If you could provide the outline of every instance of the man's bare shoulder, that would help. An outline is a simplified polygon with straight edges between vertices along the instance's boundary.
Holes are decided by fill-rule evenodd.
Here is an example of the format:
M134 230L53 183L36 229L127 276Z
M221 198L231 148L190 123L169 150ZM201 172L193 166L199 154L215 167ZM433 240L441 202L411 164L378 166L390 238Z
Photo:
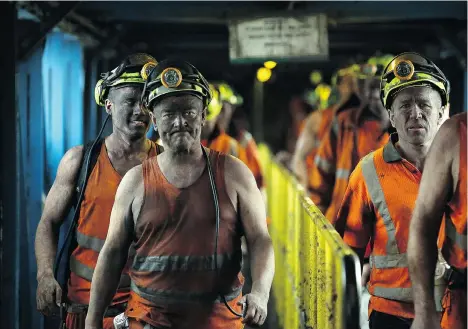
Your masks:
M57 173L57 179L65 178L66 179L75 179L81 167L81 164L83 159L83 155L84 149L83 145L79 145L72 148L67 151L62 158L59 165Z
M126 189L130 190L139 186L140 186L143 181L143 165L141 164L130 169L124 176L120 184L121 185Z
M253 181L256 186L254 177L251 171L247 166L247 165L237 158L229 155L225 155L224 166L225 175L226 179L226 184L234 183L237 184L244 185L248 186Z
M459 133L460 123L462 120L466 120L466 113L464 113L455 115L449 119L444 122L438 131L436 135L433 143L433 147L434 151L442 151L446 152L453 149L458 149L459 141Z

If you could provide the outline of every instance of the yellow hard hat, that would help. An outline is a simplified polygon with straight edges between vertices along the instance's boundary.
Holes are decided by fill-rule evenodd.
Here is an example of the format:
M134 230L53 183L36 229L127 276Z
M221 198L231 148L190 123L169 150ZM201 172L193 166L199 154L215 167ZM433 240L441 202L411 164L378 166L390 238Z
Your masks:
M441 95L443 106L449 102L450 84L448 80L440 69L431 61L427 58L415 52L405 52L394 57L386 67L381 78L381 92L380 96L383 104L386 108L390 108L393 96L400 91L409 87L420 86L430 86L436 89Z
M213 82L213 86L219 91L220 99L221 103L225 102L229 103L233 105L240 105L244 102L242 96L237 93L236 92L232 86L231 86L227 83L223 81L224 82Z
M206 107L211 101L211 94L209 84L200 72L191 64L185 61L177 60L164 60L156 65L147 78L143 91L142 96L143 101L148 108L152 103L164 97L180 94L191 94L201 99Z
M120 85L127 84L144 84L148 75L157 64L156 58L144 53L137 53L129 56L116 68L109 72L101 74L102 78L96 83L94 94L96 103L101 106L104 106L105 99L110 88Z
M347 75L356 76L359 74L359 65L357 64L353 64L351 65L340 69L332 75L331 82L332 86L336 86L339 82L339 79Z
M208 84L211 92L212 97L211 102L208 104L207 111L206 121L211 121L215 119L218 116L222 109L222 102L220 97L220 93L216 87L212 84Z

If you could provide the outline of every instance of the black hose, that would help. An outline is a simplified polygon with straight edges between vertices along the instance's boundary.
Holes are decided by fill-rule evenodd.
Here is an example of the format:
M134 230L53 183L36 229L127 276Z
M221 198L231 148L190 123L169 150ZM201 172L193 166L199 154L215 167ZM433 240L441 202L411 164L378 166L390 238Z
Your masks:
M218 241L219 234L220 216L220 209L218 199L217 191L213 174L210 160L208 155L204 147L202 145L202 149L207 162L207 166L211 187L215 206L216 220L215 246L214 250L214 254L215 270L219 278L220 275L217 259ZM232 309L225 298L224 294L220 293L221 296L224 303L231 313L239 317L243 317L243 314L238 313Z

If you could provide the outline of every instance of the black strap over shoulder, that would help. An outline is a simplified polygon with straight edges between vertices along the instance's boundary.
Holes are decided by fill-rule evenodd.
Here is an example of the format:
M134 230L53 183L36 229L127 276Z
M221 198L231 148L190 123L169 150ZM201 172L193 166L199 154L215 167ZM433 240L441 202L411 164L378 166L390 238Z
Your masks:
M93 145L94 141L89 142L84 145L83 154L80 169L79 175L76 184L76 188L75 209L78 209L79 205L78 202L81 191L85 189L88 179L93 170L99 156L103 142L104 142L104 138L100 138L96 143L93 149L91 149ZM85 164L89 156L90 157L88 167Z
M74 210L69 229L55 266L54 274L62 288L63 294L62 298L66 299L68 287L68 281L70 273L70 258L71 254L77 245L76 238L76 229L79 217L80 204L83 199L82 191L86 188L87 181L97 162L104 139L100 138L94 145L94 140L84 145L83 152L83 156L81 161L79 175L75 187ZM59 276L59 267L63 268L63 272ZM67 259L61 260L64 251Z

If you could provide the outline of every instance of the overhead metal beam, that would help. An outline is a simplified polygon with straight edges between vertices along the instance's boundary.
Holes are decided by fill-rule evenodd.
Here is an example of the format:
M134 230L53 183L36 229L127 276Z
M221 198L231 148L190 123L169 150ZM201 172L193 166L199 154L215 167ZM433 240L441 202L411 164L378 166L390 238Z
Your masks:
M28 57L35 49L47 34L69 13L81 2L79 1L67 1L63 2L60 2L57 7L50 10L51 11L45 14L38 29L30 32L26 37L26 38L19 43L18 52L18 56L17 58L21 61Z

